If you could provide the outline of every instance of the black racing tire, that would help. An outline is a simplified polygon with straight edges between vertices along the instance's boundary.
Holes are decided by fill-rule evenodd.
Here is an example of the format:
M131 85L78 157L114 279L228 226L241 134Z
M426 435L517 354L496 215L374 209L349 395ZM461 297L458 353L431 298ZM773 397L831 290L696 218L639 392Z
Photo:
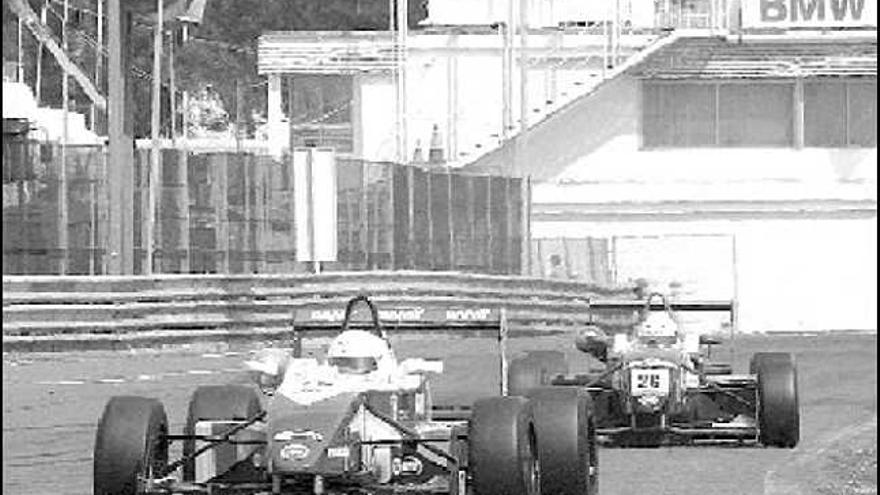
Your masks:
M474 402L469 423L467 447L468 466L474 495L540 495L541 491L540 465L537 452L537 439L534 425L533 406L528 399L520 397L492 397Z
M168 462L168 421L163 405L155 399L132 396L118 396L110 399L106 405L98 425L94 450L93 469L93 494L98 495L137 495L145 492L142 480L151 474L157 476L161 475Z
M189 404L187 417L184 429L184 435L195 435L195 423L201 420L245 420L254 416L263 410L259 396L253 388L240 385L217 385L215 386L202 386L197 388L191 397ZM195 478L195 460L183 464L183 481L193 482ZM183 456L189 455L195 451L195 440L183 440Z
M535 428L538 440L538 451L542 472L542 493L558 495L594 495L598 493L598 464L595 423L592 412L592 401L587 391L574 387L545 387L533 389L527 395L534 403Z
M550 385L551 380L558 375L564 375L568 373L568 365L564 353L557 351L529 351L525 357L516 358L509 363L508 372L508 395L524 396L530 389Z
M772 362L788 362L792 361L792 357L790 353L782 352L759 352L752 355L749 366L749 374L757 374L759 363L763 365L764 364Z
M757 376L757 421L759 429L759 441L765 446L793 448L799 443L800 422L796 367L793 356L787 353L758 353L753 356L750 367Z

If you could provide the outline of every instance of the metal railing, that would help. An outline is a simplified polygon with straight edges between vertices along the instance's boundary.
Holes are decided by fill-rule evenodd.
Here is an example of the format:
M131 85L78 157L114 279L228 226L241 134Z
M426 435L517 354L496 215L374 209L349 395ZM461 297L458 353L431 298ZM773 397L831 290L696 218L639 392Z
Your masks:
M490 306L507 308L513 332L571 331L591 323L607 327L631 326L637 317L632 306L600 310L590 309L591 301L633 301L639 298L638 289L630 286L613 287L575 282L513 276L478 275L455 272L374 272L338 272L315 275L162 275L150 277L28 276L3 276L3 345L5 350L39 342L70 342L88 340L118 341L161 338L167 340L213 337L283 335L289 332L294 311L305 306L323 305L342 308L350 297L364 293L381 305L429 308L435 306Z

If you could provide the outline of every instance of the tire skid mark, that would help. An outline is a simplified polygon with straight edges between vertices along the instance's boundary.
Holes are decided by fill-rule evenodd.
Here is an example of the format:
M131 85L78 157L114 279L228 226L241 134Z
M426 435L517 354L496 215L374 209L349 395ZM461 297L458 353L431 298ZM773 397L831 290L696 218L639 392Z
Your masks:
M803 478L802 473L806 472L808 467L821 461L827 451L836 445L848 439L857 437L877 427L877 417L875 413L872 418L864 422L852 424L821 436L813 447L804 450L796 449L793 458L771 469L766 473L764 483L764 495L803 495L800 484ZM793 472L798 474L788 474Z

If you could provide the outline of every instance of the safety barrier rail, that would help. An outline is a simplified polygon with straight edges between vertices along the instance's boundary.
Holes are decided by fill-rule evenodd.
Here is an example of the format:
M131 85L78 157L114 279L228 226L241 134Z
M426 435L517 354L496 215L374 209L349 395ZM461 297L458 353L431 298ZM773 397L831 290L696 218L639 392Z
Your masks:
M335 272L316 275L170 275L119 277L113 276L3 276L3 348L37 340L73 341L78 339L137 340L142 335L176 338L233 335L255 335L282 334L290 328L296 308L317 304L342 307L350 297L364 292L381 305L430 307L435 306L493 306L506 308L512 332L572 330L591 323L608 327L633 325L635 311L626 304L606 309L588 309L590 302L635 301L639 295L635 286L607 287L584 283L511 276L482 275L448 272Z

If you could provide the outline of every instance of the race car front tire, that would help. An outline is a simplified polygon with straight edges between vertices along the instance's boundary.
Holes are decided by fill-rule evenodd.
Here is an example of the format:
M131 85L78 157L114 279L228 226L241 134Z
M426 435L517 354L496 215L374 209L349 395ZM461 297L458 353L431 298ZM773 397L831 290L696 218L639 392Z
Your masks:
M189 403L187 419L184 428L184 435L195 435L195 423L202 420L229 421L238 420L242 421L252 417L262 411L261 403L258 395L253 388L239 385L216 385L198 387L192 395ZM195 460L183 464L183 481L191 481L195 480ZM185 457L195 451L195 440L189 439L183 441L183 453Z
M793 357L787 353L755 353L750 364L750 371L757 375L757 416L759 431L759 441L766 446L789 448L795 447L799 441L799 428L800 424L796 369Z
M168 431L168 421L163 405L155 399L132 396L117 396L110 399L105 407L97 428L93 463L93 494L98 495L135 495L144 493L144 479L151 475L160 476L168 461L168 443L165 437Z
M541 473L537 450L537 440L535 427L533 405L528 399L520 397L492 397L474 402L468 430L467 453L467 463L474 495L540 495Z
M542 493L558 495L596 495L598 491L598 462L595 424L592 412L592 402L588 392L576 387L545 387L530 390L526 396L534 402L535 414L535 427L538 440L538 451L542 472Z
M568 365L564 353L557 351L531 351L524 357L520 357L511 361L508 368L508 394L515 396L525 395L530 389L550 385L551 380L558 375L565 375L568 371Z

